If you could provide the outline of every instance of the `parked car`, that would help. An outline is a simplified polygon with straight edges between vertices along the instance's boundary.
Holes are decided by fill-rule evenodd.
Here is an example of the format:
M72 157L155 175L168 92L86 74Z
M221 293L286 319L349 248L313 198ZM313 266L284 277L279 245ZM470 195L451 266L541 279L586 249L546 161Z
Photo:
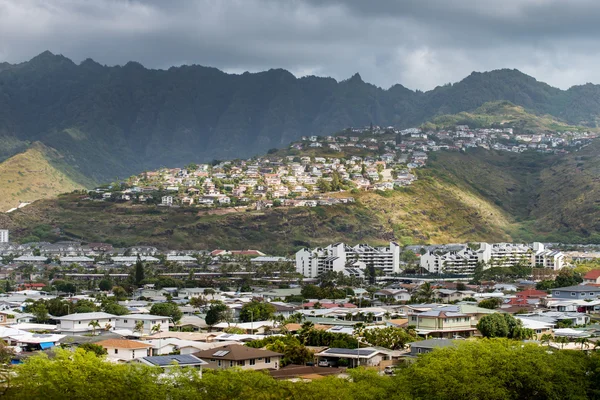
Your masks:
M384 369L384 373L387 375L394 375L395 371L395 370L394 366L386 366Z
M326 360L321 360L318 362L318 366L321 367L327 367L331 366L330 362Z

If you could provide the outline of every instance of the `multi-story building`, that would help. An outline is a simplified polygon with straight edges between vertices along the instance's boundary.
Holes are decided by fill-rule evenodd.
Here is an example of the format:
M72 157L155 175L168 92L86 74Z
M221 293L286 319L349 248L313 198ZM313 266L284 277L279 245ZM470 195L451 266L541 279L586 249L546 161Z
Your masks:
M524 262L528 264L531 263L533 254L535 253L532 247L524 244L500 243L489 244L487 243L481 243L478 252L480 255L480 260L490 266L499 267L510 267ZM535 243L536 248L543 247L542 243Z
M472 274L480 259L479 254L475 251L465 246L466 247L459 251L452 251L439 255L429 252L421 256L420 261L421 267L432 273Z
M343 272L347 267L363 269L371 265L380 270L387 275L400 272L399 264L400 256L400 246L391 241L389 247L374 247L364 244L360 244L353 247L340 243L333 244L324 248L306 249L302 249L296 253L296 271L307 277L315 277L326 272Z
M8 243L9 241L9 231L5 229L0 229L0 243Z
M486 268L495 267L510 267L521 263L533 267L550 268L556 271L564 268L564 254L558 251L547 250L542 243L536 242L531 245L503 243L490 244L481 242L479 250L473 250L465 245L463 249L456 251L451 251L440 254L430 251L420 257L420 266L431 273L447 273L472 274L479 262Z

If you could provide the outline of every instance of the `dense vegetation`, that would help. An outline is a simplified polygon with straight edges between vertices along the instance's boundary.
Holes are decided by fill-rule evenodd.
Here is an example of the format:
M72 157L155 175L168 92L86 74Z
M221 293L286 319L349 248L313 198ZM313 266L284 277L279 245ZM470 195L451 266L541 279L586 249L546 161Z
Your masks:
M15 367L15 375L10 377L4 390L4 397L8 399L112 399L116 397L132 399L258 399L418 399L485 399L489 400L520 399L594 399L600 394L600 356L593 351L589 355L581 351L557 350L549 351L547 347L502 339L484 339L476 341L464 341L456 346L437 350L420 356L415 362L398 369L395 376L381 376L375 371L362 369L349 370L349 379L329 377L308 382L294 382L273 379L265 372L242 372L236 369L217 372L205 370L202 379L192 370L172 368L167 376L160 375L161 369L132 364L118 364L105 362L93 352L58 350L52 358L42 355L31 357L23 365Z
M0 213L18 206L20 203L31 202L44 198L52 198L63 193L91 186L93 181L87 178L69 165L56 150L50 148L36 141L24 151L0 163L0 185L2 189L2 196L0 196Z
M242 157L262 153L271 148L285 146L302 135L331 133L350 126L389 125L400 127L416 126L435 116L473 110L489 101L506 100L541 115L549 114L571 124L597 126L600 107L600 87L595 85L578 86L565 91L551 87L515 70L502 70L472 74L460 82L425 92L414 92L396 84L387 91L364 82L358 74L345 81L310 76L298 79L285 70L274 70L253 74L229 75L216 69L199 66L185 66L161 70L149 70L134 62L114 67L103 66L89 59L78 65L64 57L45 52L27 62L16 65L3 65L0 76L0 160L25 148L29 142L39 141L58 150L69 164L89 177L102 181L139 172L143 169L201 161Z

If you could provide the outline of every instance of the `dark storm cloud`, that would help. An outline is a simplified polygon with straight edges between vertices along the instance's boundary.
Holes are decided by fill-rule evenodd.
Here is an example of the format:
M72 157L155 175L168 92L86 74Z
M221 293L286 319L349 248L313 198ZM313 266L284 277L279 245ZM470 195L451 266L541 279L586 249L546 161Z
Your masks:
M187 63L210 65L232 72L255 71L278 67L286 68L297 75L315 74L344 79L359 71L366 81L385 87L398 82L410 88L429 89L437 85L461 79L474 70L482 71L506 67L519 69L549 83L563 88L588 81L600 82L600 74L595 66L600 58L594 50L600 36L600 2L589 0L456 0L452 1L426 0L170 0L0 0L0 60L12 62L24 61L47 49L67 56L78 62L88 57L105 64L121 64L134 59L149 67L162 68Z

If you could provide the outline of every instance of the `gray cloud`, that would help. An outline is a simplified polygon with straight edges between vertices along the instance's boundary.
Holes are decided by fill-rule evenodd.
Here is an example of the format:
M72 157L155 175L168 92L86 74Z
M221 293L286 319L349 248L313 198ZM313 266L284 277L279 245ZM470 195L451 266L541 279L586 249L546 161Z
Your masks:
M193 63L212 66L231 72L254 71L282 67L299 76L313 74L345 79L358 71L366 81L386 88L395 83L424 90L449 82L460 80L474 70L481 71L507 67L515 68L561 88L590 81L600 83L600 72L596 67L600 57L594 50L600 36L600 2L592 0L453 0L188 0L0 0L0 61L17 62L25 61L46 49L63 54L77 62L90 57L103 64L123 64L132 59L154 69Z

